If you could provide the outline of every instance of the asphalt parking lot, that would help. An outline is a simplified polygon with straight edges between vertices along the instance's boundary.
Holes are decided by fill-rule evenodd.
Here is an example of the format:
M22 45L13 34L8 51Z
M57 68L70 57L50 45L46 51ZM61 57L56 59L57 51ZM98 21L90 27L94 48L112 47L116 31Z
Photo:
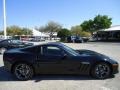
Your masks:
M33 80L23 81L19 81L15 79L13 75L12 75L4 69L2 59L2 55L0 55L0 90L120 90L120 73L119 73L112 77L108 79L104 80L97 80L92 78L88 76L74 76L68 75L70 76L64 75L66 76L60 75L51 75L37 76L32 79ZM98 52L109 56L113 58L119 62L120 64L120 43L108 43L100 42L94 43L96 42L92 42L88 43L74 44L68 43L64 43L67 45L75 49L86 49L93 50Z

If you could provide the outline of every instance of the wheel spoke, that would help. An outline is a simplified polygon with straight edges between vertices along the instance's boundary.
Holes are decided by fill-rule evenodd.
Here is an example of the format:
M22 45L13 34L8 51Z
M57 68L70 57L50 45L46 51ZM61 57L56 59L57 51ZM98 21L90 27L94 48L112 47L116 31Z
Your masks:
M98 78L104 78L108 76L110 72L110 69L108 65L106 64L99 64L96 66L95 73Z
M29 66L26 64L18 64L15 69L15 75L16 75L18 79L25 79L29 78L30 74L31 74L31 70Z

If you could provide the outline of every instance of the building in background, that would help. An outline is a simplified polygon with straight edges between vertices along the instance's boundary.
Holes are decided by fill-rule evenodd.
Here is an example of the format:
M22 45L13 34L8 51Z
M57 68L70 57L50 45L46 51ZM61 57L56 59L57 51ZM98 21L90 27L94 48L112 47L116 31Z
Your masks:
M117 26L113 26L107 29L104 29L94 33L93 38L95 38L95 40L100 41L120 41L120 25L115 25Z
M32 29L32 35L23 35L25 34L21 35L7 36L7 39L10 38L21 40L26 41L41 41L50 40L50 33L45 32L41 32L35 29ZM52 39L53 40L59 40L59 38L57 36L57 32L54 32ZM0 35L0 39L4 39L4 35Z
M1 40L5 39L4 35L0 35L0 40ZM12 36L6 36L7 40L8 39L12 38Z
M41 32L35 29L32 30L32 35L31 36L29 35L24 35L20 36L20 40L34 41L41 41L50 40L50 35L49 37L50 34L46 32ZM57 32L54 32L53 37L52 39L57 40L58 40L57 36Z

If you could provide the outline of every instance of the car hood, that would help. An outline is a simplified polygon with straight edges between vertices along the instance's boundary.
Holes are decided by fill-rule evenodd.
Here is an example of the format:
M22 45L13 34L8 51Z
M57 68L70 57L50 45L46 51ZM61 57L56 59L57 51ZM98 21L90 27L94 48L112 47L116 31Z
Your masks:
M87 50L83 49L81 50L75 50L81 55L86 55L98 57L101 59L99 60L108 61L112 63L117 63L114 59L103 54L90 50Z
M102 56L106 56L104 55L99 53L91 50L87 50L84 49L80 50L75 50L81 55L93 55Z

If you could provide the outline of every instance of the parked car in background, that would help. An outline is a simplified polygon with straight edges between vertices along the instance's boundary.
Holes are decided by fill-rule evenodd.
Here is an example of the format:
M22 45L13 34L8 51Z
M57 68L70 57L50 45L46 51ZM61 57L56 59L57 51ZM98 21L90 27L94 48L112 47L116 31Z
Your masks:
M83 42L88 42L89 41L89 37L83 37L82 36Z
M87 50L75 50L63 44L59 43L46 43L48 44L44 44L36 46L26 47L27 48L12 49L5 52L3 56L3 60L5 68L7 69L16 76L17 79L22 80L27 80L33 77L34 75L39 74L75 74L90 75L94 77L99 79L103 79L107 78L111 75L118 73L118 62L104 55L93 51Z
M67 38L67 42L70 43L83 43L83 39L81 37L77 36L68 36Z
M0 43L0 53L3 54L4 52L4 51L15 48L19 48L23 47L32 46L34 44L32 43L24 42L19 40L11 39L3 39L5 40L1 40Z
M45 41L45 38L41 37L34 37L30 39L30 41L35 42Z

